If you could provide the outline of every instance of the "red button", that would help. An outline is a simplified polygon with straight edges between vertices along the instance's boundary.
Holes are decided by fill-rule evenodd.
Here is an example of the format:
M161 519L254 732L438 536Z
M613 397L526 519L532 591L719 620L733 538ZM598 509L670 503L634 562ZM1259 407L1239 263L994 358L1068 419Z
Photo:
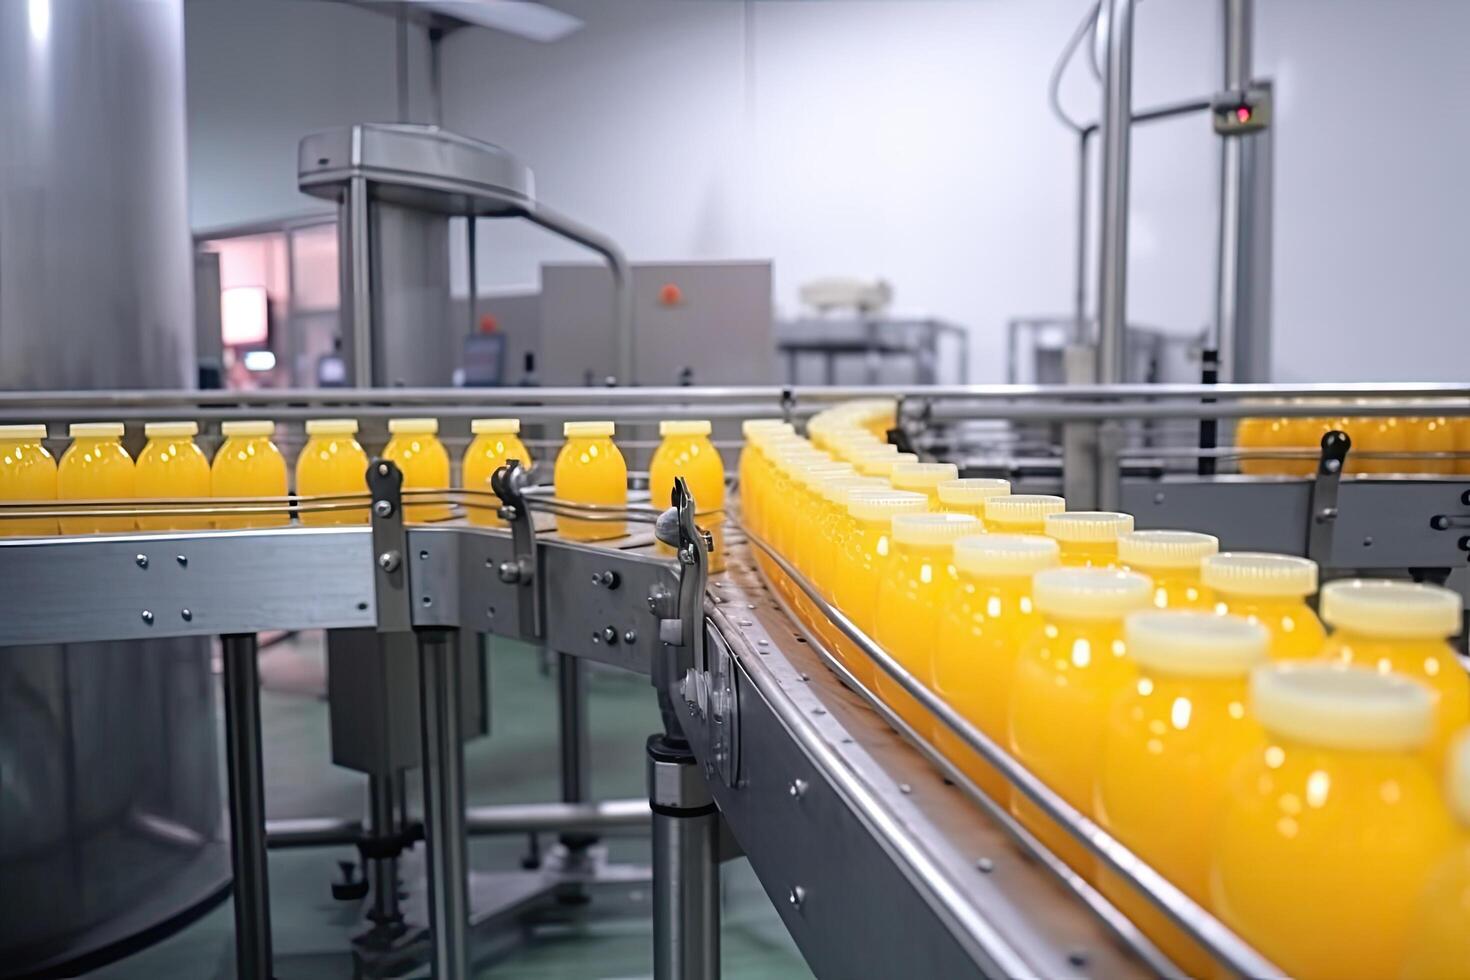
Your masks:
M668 306L676 306L683 303L683 297L682 290L675 283L666 283L659 289L659 301L661 305Z

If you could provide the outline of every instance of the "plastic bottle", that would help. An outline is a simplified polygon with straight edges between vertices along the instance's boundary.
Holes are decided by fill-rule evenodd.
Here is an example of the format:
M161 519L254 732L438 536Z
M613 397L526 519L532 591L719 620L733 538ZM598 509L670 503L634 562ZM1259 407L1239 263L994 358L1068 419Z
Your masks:
M920 494L889 490L859 490L848 494L848 511L853 523L834 576L834 594L837 606L869 637L875 639L875 616L880 578L891 549L891 521L896 514L923 512L927 506L927 498ZM872 691L875 665L852 644L842 642L843 658L852 673L862 685Z
M1212 610L1216 604L1215 595L1201 582L1201 564L1203 559L1218 552L1218 539L1211 535L1198 532L1169 530L1142 530L1124 534L1118 540L1118 561L1122 567L1149 575L1154 583L1153 605L1160 609L1189 610Z
M1265 748L1251 754L1233 775L1219 822L1212 862L1211 897L1218 916L1291 977L1372 980L1396 976L1404 960L1417 896L1429 871L1453 841L1453 828L1425 754L1433 723L1432 697L1423 684L1397 675L1325 663L1277 663L1251 673L1250 709L1268 734Z
M57 469L58 500L66 501L105 500L128 500L134 498L136 485L134 462L121 444L124 428L123 423L102 422L98 423L72 423L68 429L73 443L62 456ZM137 526L133 517L89 516L60 518L59 525L62 534L117 533L132 531Z
M937 490L939 509L951 512L971 514L981 520L983 526L985 502L993 497L1010 495L1011 488L1009 480L990 478L962 478L939 483Z
M1126 513L1098 511L1073 511L1045 515L1043 528L1046 535L1059 542L1062 566L1115 568L1118 564L1117 543L1120 536L1133 530L1134 518Z
M1470 731L1463 731L1451 742L1446 777L1445 796L1457 826L1457 839L1446 854L1437 861L1418 894L1406 948L1407 958L1399 977L1403 980L1449 980L1470 975Z
M1044 519L1049 514L1059 513L1065 510L1065 500L1060 496L1029 494L1012 494L986 499L984 523L987 529L998 533L1017 534L1025 533L1044 534Z
M284 498L288 492L287 466L283 456L271 439L276 424L268 420L223 421L220 428L225 440L216 452L211 468L211 496L227 498ZM277 500L281 510L275 513L224 515L214 518L215 527L223 529L288 525L291 519L283 502Z
M941 504L938 493L939 483L958 479L958 467L954 464L946 463L906 462L895 464L889 475L889 479L895 489L911 492L920 492L929 497L931 509L938 510Z
M1256 552L1223 552L1203 559L1201 565L1201 582L1217 594L1216 611L1245 616L1260 622L1272 633L1270 654L1273 660L1315 658L1321 653L1326 631L1305 601L1317 588L1317 564L1311 560L1293 556Z
M211 496L211 463L194 441L199 426L194 421L158 422L145 424L146 443L135 464L135 494L142 501L166 501L172 499L205 499ZM141 516L136 520L140 530L193 530L210 528L212 521L209 516Z
M55 501L58 493L57 463L44 445L48 430L44 424L0 425L0 502L27 501ZM0 536L37 536L58 534L59 526L56 518L16 518L2 517L0 521Z
M471 431L474 437L464 453L461 466L461 484L464 489L492 495L490 480L495 471L512 459L517 460L528 471L534 464L534 459L519 437L520 420L515 418L487 418L471 420ZM506 522L498 516L499 503L497 497L468 497L466 507L466 515L471 523L484 526L504 526Z
M354 436L359 429L356 419L308 419L304 425L308 438L298 456L295 469L296 493L302 497L368 493L366 475L369 463L367 455ZM300 510L298 514L302 525L315 526L362 524L369 521L369 509L365 506L328 510ZM344 501L331 501L339 507Z
M612 421L572 421L564 423L565 442L557 457L554 474L555 493L560 500L611 508L625 508L627 503L627 469L623 456L612 440L616 428ZM593 541L621 537L627 533L623 520L603 521L556 516L557 533L570 540Z

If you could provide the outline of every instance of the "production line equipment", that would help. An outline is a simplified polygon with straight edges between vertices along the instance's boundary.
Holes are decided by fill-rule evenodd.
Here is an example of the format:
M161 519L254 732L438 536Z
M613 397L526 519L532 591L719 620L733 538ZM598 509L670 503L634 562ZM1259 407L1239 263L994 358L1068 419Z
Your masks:
M1282 971L1017 762L861 631L769 543L740 531L738 508L726 515L726 571L710 573L709 536L697 523L698 503L680 480L671 499L613 508L571 504L514 462L497 471L486 489L406 489L393 462L372 459L365 494L230 501L5 503L0 519L85 513L210 515L368 508L366 525L0 538L0 646L216 635L222 641L238 975L267 978L272 964L256 639L264 630L369 630L411 639L417 651L429 935L435 977L465 977L473 963L459 650L474 633L508 637L650 676L663 723L647 742L656 976L713 977L719 974L719 862L744 853L802 953L819 976L1175 976L1180 970L1094 886L1071 870L831 654L826 641L838 633L1106 868L1197 944L1227 973L1257 977ZM1315 397L1314 403L1273 405L1270 414L1423 416L1428 397L1446 417L1470 416L1470 389L1378 386L1328 391L1264 387L967 387L892 391L897 410L890 440L965 463L977 447L966 426L1041 420L1062 423L1067 436L1048 465L1004 463L1011 478L1068 483L1133 511L1140 528L1177 525L1176 494L1192 501L1191 527L1215 514L1227 548L1269 523L1273 549L1314 553L1327 568L1450 569L1466 562L1470 476L1343 476L1344 439L1324 439L1314 476L1200 475L1197 461L1223 454L1174 452L1137 442L1134 419L1233 419L1262 413L1249 399ZM799 426L811 413L873 389L691 388L521 391L357 390L236 394L217 392L58 393L0 397L0 422L110 418L377 417L408 410L452 419L497 410L534 422L594 416L636 427L663 418L785 418ZM554 517L627 522L639 530L597 545L564 539L554 531ZM776 568L831 630L808 630L765 576ZM447 521L405 523L404 504L450 504ZM468 524L462 507L496 506L506 528Z

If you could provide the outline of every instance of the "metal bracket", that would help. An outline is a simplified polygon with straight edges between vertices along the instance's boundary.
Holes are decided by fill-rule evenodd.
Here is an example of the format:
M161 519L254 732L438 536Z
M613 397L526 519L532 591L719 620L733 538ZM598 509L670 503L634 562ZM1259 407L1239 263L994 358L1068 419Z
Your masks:
M540 590L534 522L523 492L529 481L529 474L518 460L512 459L493 473L490 482L492 490L503 502L497 514L509 524L512 534L513 558L499 564L498 573L501 582L517 585L519 620L523 628L529 623L532 637L540 638L545 634Z
M790 385L782 388L780 400L780 407L782 419L788 423L792 423L796 404L796 399L794 390Z
M1309 500L1309 514L1306 555L1324 567L1331 565L1335 523L1338 517L1338 499L1341 477L1347 455L1351 447L1351 441L1346 433L1334 430L1323 435L1321 442L1321 453Z
M401 471L393 462L376 457L367 468L366 480L372 498L371 522L374 563L374 585L377 613L377 628L380 633L405 632L412 629L412 608L408 577L401 491L403 479Z

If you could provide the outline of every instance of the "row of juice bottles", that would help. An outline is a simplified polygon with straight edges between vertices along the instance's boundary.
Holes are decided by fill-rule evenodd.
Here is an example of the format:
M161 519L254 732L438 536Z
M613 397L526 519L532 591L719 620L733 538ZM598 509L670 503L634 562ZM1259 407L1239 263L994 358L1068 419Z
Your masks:
M1346 473L1409 474L1470 474L1470 456L1455 458L1430 454L1470 453L1470 418L1429 415L1406 417L1273 417L1266 415L1244 418L1235 427L1235 446L1241 450L1297 450L1304 454L1298 458L1273 457L1242 458L1238 467L1245 474L1310 476L1316 472L1322 437L1332 430L1343 431L1352 441L1345 469ZM1418 458L1365 458L1365 454L1420 454Z
M1318 615L1306 602L1317 590L1316 563L1287 555L1219 552L1216 538L1192 531L1134 531L1129 514L1067 511L1061 497L1010 494L1005 480L959 479L952 464L923 463L880 442L892 405L861 402L818 415L802 439L781 421L751 420L740 463L743 521L895 660L1042 781L1294 976L1313 978L1470 976L1470 681L1448 640L1460 630L1460 595L1436 586L1385 580L1342 580L1322 587ZM1125 884L1116 879L850 642L773 563L766 560L767 575L843 666L1118 906L1183 967L1198 977L1214 972L1207 956Z
M246 511L262 498L285 498L288 493L288 465L273 440L276 425L267 419L222 422L222 443L211 462L197 444L198 426L194 421L146 423L146 443L135 462L122 445L123 423L78 423L70 426L71 443L58 463L44 445L48 432L44 425L0 425L0 501L136 500L166 504L168 500L213 498ZM660 423L662 440L651 462L651 491L656 504L668 501L675 476L686 476L705 523L721 538L726 476L707 421L671 420ZM579 421L564 423L565 442L555 463L556 495L578 503L614 507L627 505L627 468L613 440L613 422ZM295 493L303 497L366 493L367 454L356 438L358 422L341 418L307 420L307 441L298 456L294 474ZM177 514L109 516L104 513L60 518L12 517L0 519L0 535L30 535L271 526L289 524L290 514L280 499L275 506L258 502L259 512L209 516ZM451 486L450 456L438 437L438 420L431 418L390 419L390 439L382 454L401 468L406 489L443 490ZM519 436L519 419L475 419L470 426L474 436L461 461L460 487L489 494L489 476L511 458L530 468L535 462ZM367 507L329 501L302 505L297 514L304 525L366 523ZM558 517L558 532L577 541L620 537L627 532L621 520L597 521ZM501 525L496 500L469 498L466 513L474 524ZM404 514L409 521L445 520L451 514L447 503L409 503ZM723 546L715 552L722 563Z

